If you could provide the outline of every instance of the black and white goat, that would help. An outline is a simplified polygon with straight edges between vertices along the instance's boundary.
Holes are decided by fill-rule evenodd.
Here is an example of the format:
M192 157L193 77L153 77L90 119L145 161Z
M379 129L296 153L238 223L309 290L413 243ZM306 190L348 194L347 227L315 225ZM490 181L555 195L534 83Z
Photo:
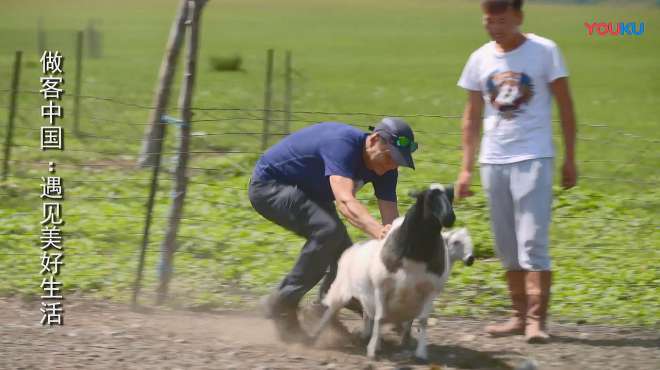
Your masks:
M427 340L426 336L427 318L433 307L433 300L442 290L448 278L452 262L461 258L468 266L473 262L471 241L468 248L459 247L464 243L455 243L456 251L452 250L452 243L446 243L441 232L443 227L451 227L455 220L452 204L453 198L453 188L435 184L416 194L416 202L403 217L397 218L385 238L357 244L346 250L340 258L337 276L323 300L326 310L314 335L316 339L333 316L353 298L360 302L363 310L364 329L362 334L364 339L370 338L367 348L367 356L373 359L379 346L382 323L404 324L404 341L410 338L410 329L413 319L418 318L420 330L415 356L422 361L427 360ZM451 241L451 235L445 235Z

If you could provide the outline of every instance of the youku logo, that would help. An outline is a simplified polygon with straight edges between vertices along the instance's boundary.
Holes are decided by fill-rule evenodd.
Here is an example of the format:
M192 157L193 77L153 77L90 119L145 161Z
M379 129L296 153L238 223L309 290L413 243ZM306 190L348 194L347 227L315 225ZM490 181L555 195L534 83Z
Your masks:
M593 36L594 32L601 36L611 35L612 36L634 35L639 36L644 33L644 22L639 22L639 25L635 22L630 22L626 23L622 22L615 23L611 22L593 22L591 23L585 22L584 25L587 29L589 36Z

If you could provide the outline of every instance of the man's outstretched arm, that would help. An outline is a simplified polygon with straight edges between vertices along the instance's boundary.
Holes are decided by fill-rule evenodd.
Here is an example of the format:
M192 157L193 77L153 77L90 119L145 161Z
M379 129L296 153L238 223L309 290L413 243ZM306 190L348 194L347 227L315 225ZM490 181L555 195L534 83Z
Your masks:
M376 239L381 239L389 228L384 226L371 216L366 206L356 199L353 192L355 183L352 179L345 177L332 174L329 178L331 187L334 195L339 212L353 225Z

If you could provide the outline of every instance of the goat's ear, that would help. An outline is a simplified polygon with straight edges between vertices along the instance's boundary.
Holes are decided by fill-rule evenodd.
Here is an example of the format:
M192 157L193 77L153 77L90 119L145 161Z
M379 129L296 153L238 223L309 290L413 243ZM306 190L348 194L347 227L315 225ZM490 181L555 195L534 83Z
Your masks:
M408 194L413 198L414 198L418 201L422 200L426 192L426 189L422 190L410 190Z
M454 186L452 185L449 185L445 186L445 193L449 201L453 204L454 200Z
M453 190L449 191L445 190L444 191L435 193L432 201L429 205L434 215L440 222L444 227L452 227L455 221L455 215L453 211L452 203L452 199L449 195L453 195Z

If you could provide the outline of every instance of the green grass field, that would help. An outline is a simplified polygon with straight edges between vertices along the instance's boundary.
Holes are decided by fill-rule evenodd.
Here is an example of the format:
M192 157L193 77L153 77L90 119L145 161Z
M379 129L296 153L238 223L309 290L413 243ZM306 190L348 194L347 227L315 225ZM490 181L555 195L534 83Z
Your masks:
M217 1L210 1L204 11L194 107L223 108L195 112L193 151L190 166L208 170L192 170L171 291L174 305L210 308L236 304L245 291L261 293L275 283L293 262L303 241L263 220L249 206L245 186L257 154L223 154L225 149L259 152L261 121L266 48L276 49L275 105L282 107L284 50L292 50L294 69L293 129L324 120L338 120L364 127L376 121L379 115L422 115L408 120L419 133L418 171L402 170L399 192L402 212L408 206L407 191L435 182L454 182L460 158L459 118L466 94L455 85L469 53L487 41L477 3L469 1L300 1ZM0 26L0 116L4 141L14 50L25 51L20 90L37 91L41 85L35 30L40 15L48 32L48 47L60 49L65 56L65 152L39 152L40 95L20 93L10 176L0 190L0 293L39 297L39 221L41 216L40 177L48 175L46 162L54 159L65 184L65 264L61 278L69 295L76 291L127 301L135 271L144 218L150 171L133 168L149 110L124 103L150 106L162 55L177 1L8 1L3 2L3 22ZM567 61L578 119L580 186L568 192L557 188L551 248L556 274L552 311L556 320L657 326L660 310L658 265L660 261L658 139L655 129L660 111L660 36L656 31L660 18L660 8L646 5L614 6L549 5L533 3L527 6L524 30L553 39L559 44ZM438 308L440 314L487 315L507 308L501 268L493 256L484 197L480 194L457 206L458 221L471 229L480 259L472 269L458 267ZM73 31L84 28L90 19L97 19L104 38L104 57L84 60L83 95L110 98L114 101L82 98L82 131L95 136L76 140L71 131L75 60ZM160 243L166 222L171 181L161 180L147 264L145 298L153 291ZM588 21L646 22L646 33L640 37L589 37L583 24ZM243 72L212 72L209 58L236 54L243 58ZM169 127L166 153L176 152L175 132ZM560 127L556 123L557 152L561 154ZM376 210L367 190L359 194ZM171 107L176 107L178 87L171 98ZM365 237L352 228L354 241ZM169 168L172 154L164 158Z

